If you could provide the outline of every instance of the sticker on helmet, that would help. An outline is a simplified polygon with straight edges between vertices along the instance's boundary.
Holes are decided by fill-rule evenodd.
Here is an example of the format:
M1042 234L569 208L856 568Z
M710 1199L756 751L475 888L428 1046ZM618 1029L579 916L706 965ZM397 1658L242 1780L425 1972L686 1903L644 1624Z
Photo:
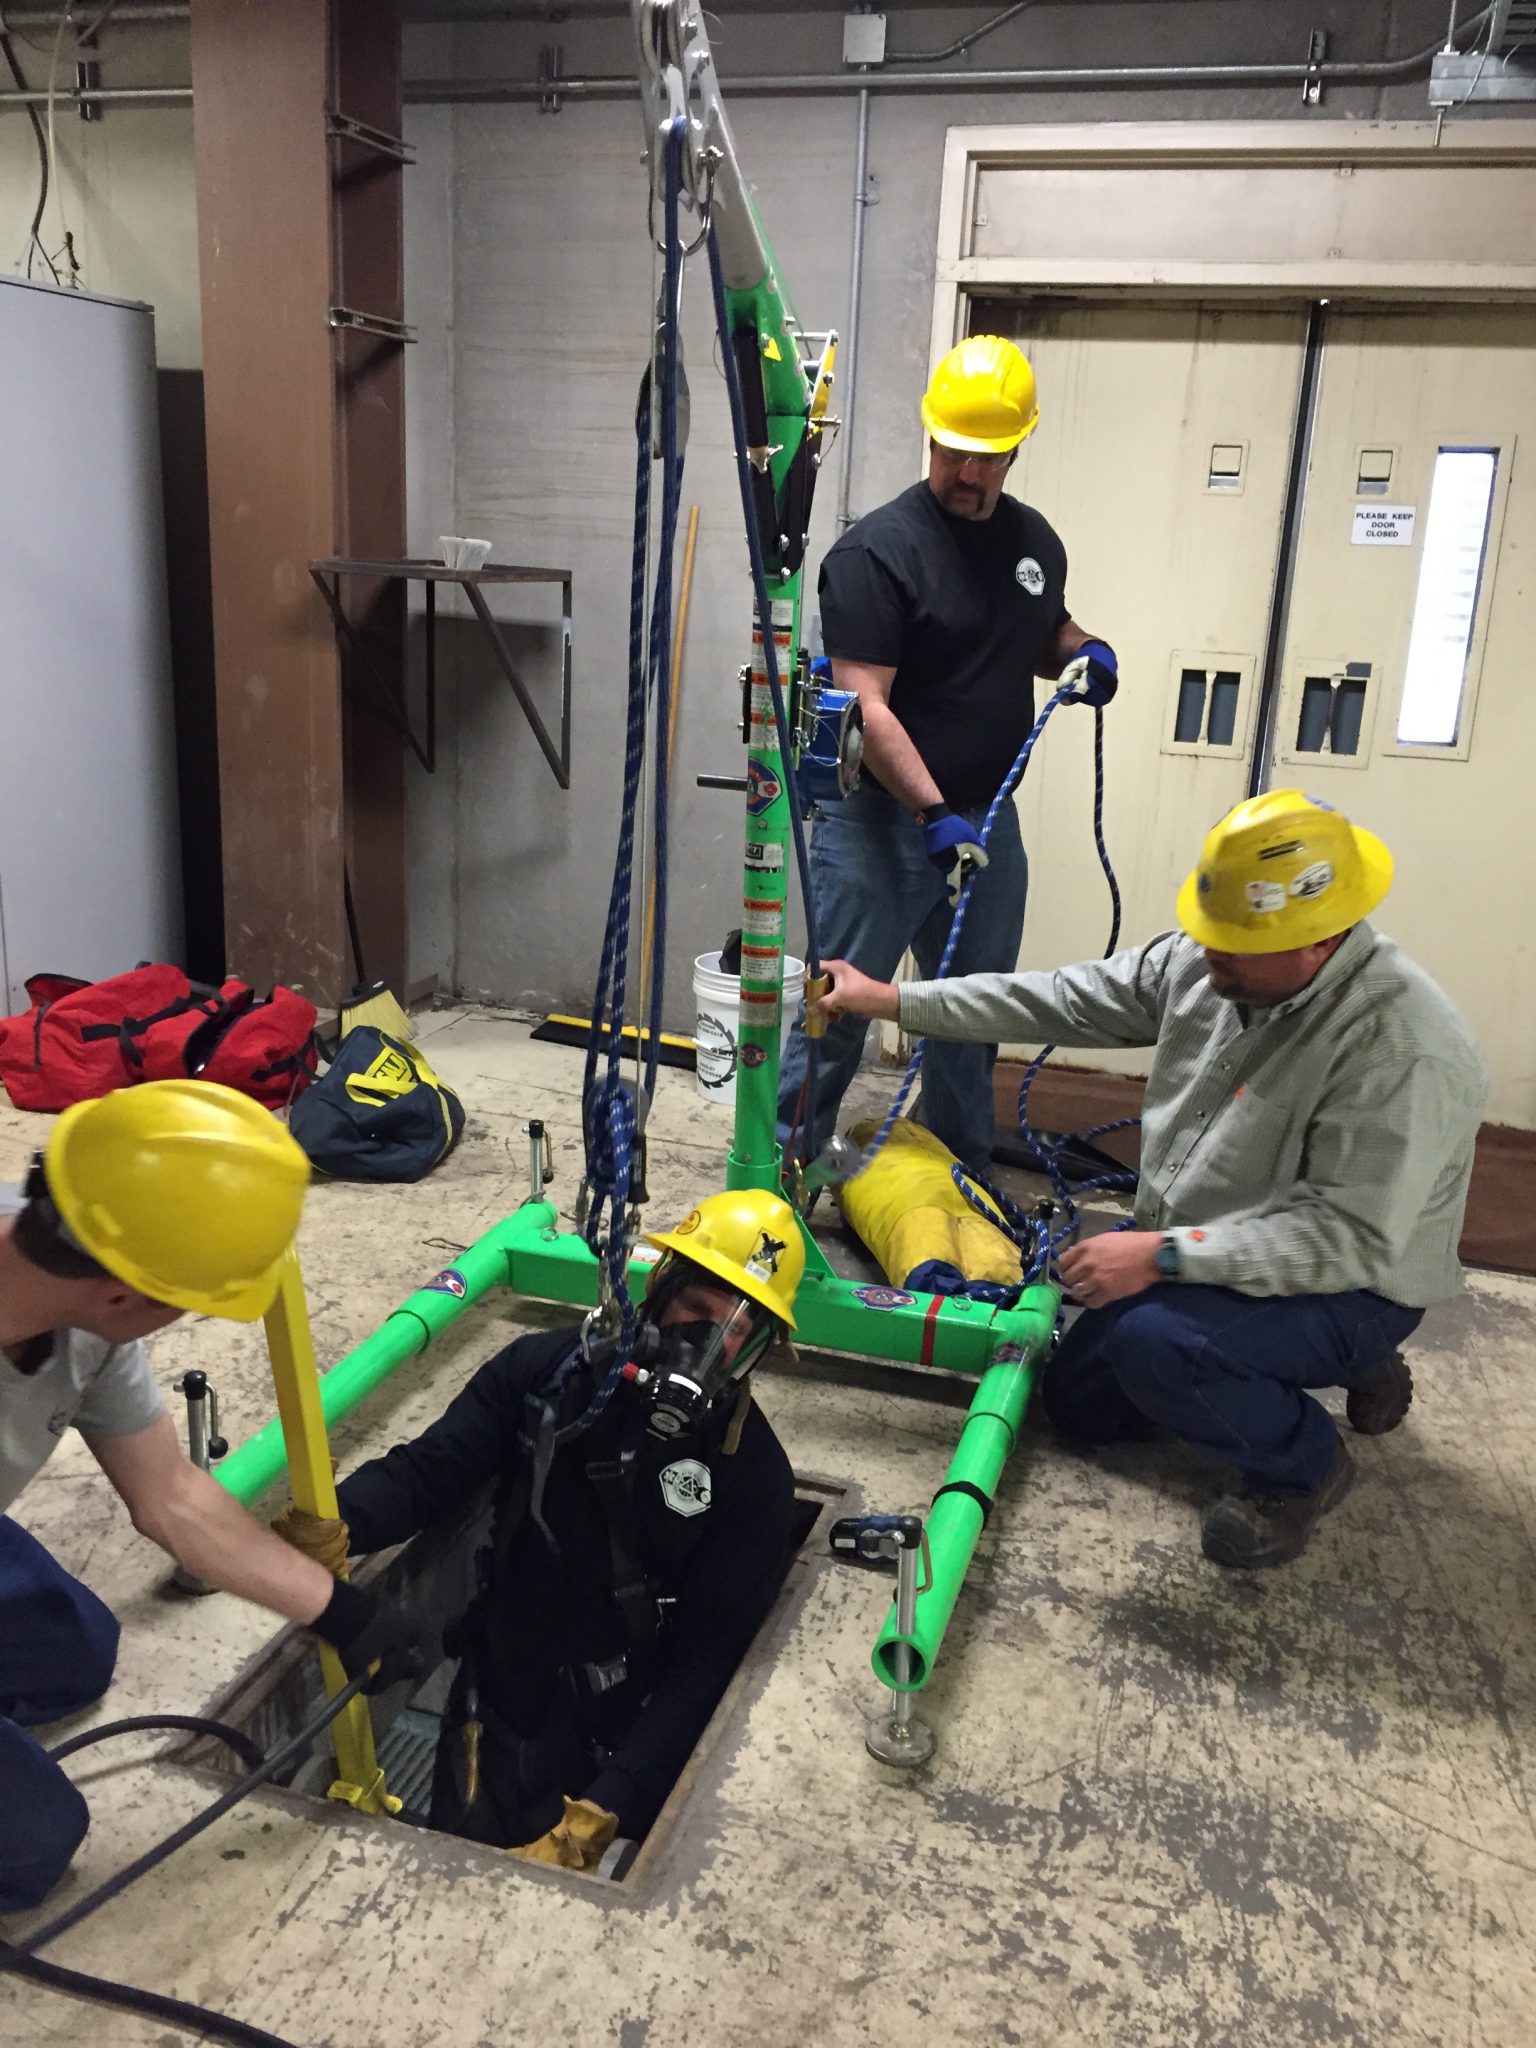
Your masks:
M426 1286L423 1291L441 1291L461 1300L467 1296L467 1284L461 1274L454 1269L445 1269L437 1274Z
M696 1207L680 1222L676 1225L672 1234L679 1236L690 1235L699 1228L702 1220L701 1212Z
M711 1475L708 1467L696 1459L684 1459L668 1465L660 1474L661 1489L667 1506L681 1516L692 1517L709 1510L712 1498Z
M1045 576L1042 568L1037 560L1031 557L1024 557L1017 563L1015 571L1016 581L1032 596L1038 597L1043 594L1045 586Z
M1290 897L1306 900L1318 897L1331 886L1335 878L1335 869L1329 861L1319 861L1303 869L1289 884Z
M1287 892L1284 884L1259 881L1253 881L1245 886L1245 896L1250 910L1256 913L1269 914L1283 909L1287 900Z
M760 1233L758 1245L745 1263L745 1272L755 1278L765 1280L773 1278L777 1273L780 1255L787 1249L785 1241L774 1238L766 1230Z

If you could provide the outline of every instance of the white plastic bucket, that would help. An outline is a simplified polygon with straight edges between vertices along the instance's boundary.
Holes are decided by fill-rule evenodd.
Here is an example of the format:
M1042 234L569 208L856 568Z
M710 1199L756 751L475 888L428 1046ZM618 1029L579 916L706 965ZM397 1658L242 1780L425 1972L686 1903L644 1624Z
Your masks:
M696 1072L697 1091L704 1100L734 1105L739 1064L739 977L721 972L719 951L697 956L694 968ZM787 1042L804 986L805 962L787 954L783 957L782 1046Z

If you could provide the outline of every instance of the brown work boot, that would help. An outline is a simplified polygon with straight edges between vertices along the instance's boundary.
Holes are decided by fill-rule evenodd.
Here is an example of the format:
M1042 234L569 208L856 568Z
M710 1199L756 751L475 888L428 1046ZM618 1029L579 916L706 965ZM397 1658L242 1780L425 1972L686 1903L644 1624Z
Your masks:
M1321 1485L1311 1494L1283 1494L1246 1487L1241 1492L1222 1496L1207 1509L1202 1519L1202 1548L1207 1559L1235 1569L1266 1569L1289 1562L1303 1552L1320 1518L1346 1496L1355 1476L1354 1462L1341 1439Z
M1414 1388L1412 1374L1401 1352L1393 1352L1368 1374L1348 1389L1346 1407L1347 1419L1356 1432L1373 1436L1387 1433L1398 1426L1405 1416L1412 1401Z

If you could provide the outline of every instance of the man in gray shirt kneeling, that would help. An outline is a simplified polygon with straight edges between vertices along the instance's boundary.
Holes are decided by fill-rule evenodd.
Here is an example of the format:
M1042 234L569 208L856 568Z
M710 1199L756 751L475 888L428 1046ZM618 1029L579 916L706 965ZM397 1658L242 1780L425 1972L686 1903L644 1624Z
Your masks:
M1102 960L1059 970L893 985L834 961L825 1011L896 1020L910 1033L981 1042L1048 1040L1067 1047L1155 1047L1146 1090L1134 1227L1081 1241L1061 1257L1061 1276L1084 1309L1046 1365L1041 1394L1050 1421L1066 1435L1101 1442L1148 1436L1161 1426L1236 1467L1241 1484L1208 1507L1201 1526L1204 1554L1225 1566L1256 1568L1289 1562L1351 1485L1355 1467L1329 1413L1307 1390L1341 1385L1353 1427L1371 1435L1396 1427L1411 1401L1412 1377L1397 1350L1431 1304L1461 1287L1457 1247L1487 1078L1467 1023L1432 978L1364 920L1391 887L1392 858L1378 838L1297 791L1275 791L1239 804L1211 833L1177 903L1182 929Z

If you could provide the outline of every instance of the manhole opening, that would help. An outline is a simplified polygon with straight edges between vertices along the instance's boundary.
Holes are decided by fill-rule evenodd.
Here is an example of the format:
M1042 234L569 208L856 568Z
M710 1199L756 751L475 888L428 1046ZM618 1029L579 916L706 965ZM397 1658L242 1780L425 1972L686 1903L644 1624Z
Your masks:
M736 1722L743 1702L776 1658L817 1568L827 1556L829 1523L845 1510L850 1489L840 1481L797 1476L791 1550L780 1591L643 1842L615 1844L596 1877L634 1891L657 1861L715 1748ZM446 1659L414 1689L401 1686L370 1700L376 1749L390 1792L404 1802L403 1819L474 1855L500 1854L465 1838L427 1829L435 1754L455 1665ZM424 1620L442 1622L464 1611L474 1593L474 1554L489 1536L489 1502L479 1512L360 1563L357 1582L374 1586ZM209 1715L244 1732L268 1755L318 1713L325 1699L318 1660L308 1636L287 1628L235 1686L210 1705ZM323 1737L312 1753L272 1783L333 1816L341 1810L325 1796L335 1774L335 1757ZM176 1761L236 1778L244 1769L221 1742L199 1736L176 1752ZM588 1874L561 1871L583 1883L594 1881Z

